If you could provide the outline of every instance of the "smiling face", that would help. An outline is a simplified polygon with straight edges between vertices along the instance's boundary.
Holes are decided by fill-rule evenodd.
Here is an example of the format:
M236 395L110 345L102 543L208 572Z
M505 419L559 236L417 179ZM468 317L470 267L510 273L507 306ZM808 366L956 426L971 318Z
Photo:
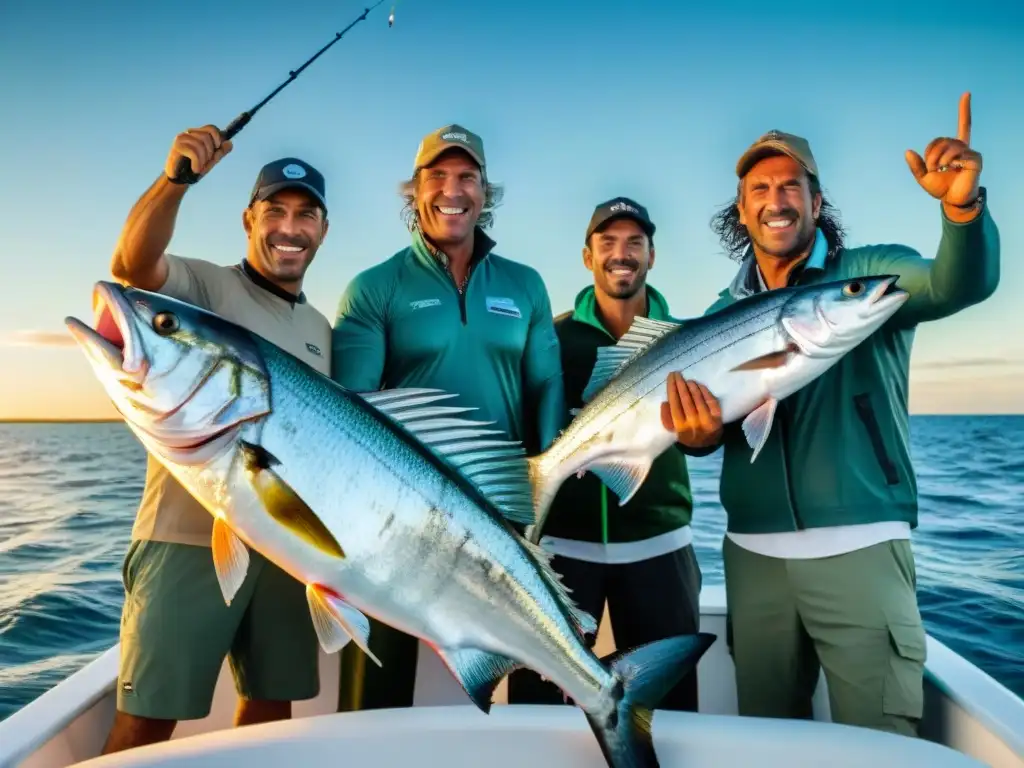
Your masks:
M654 249L647 235L637 222L631 219L623 218L611 222L601 230L592 235L588 246L583 249L584 264L594 275L595 289L611 298L623 300L631 298L644 288L647 274L654 264L655 254Z
M328 223L323 210L313 197L299 189L286 189L275 193L265 200L257 201L243 213L243 223L249 239L248 259L254 268L270 280L286 290L298 293L305 273L327 233Z
M466 243L471 238L485 201L485 191L482 170L466 153L458 150L451 150L442 154L430 165L419 170L416 181L415 202L422 231L433 243L442 248Z
M797 257L808 251L813 242L821 205L821 194L812 192L810 176L798 162L786 155L776 155L764 158L752 166L742 181L738 206L740 223L745 226L756 251L772 257L785 259Z

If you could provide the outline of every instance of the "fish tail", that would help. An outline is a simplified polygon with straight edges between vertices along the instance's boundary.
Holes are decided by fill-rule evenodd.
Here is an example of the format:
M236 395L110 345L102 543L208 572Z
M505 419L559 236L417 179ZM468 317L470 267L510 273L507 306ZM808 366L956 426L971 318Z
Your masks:
M615 682L612 687L610 705L601 712L586 712L587 719L599 743L608 765L612 768L657 768L660 764L654 749L651 730L653 711L668 692L687 674L695 668L699 660L717 638L712 634L701 634L677 636L650 643L625 652L611 655L611 669Z
M544 522L563 479L550 470L547 453L542 454L528 458L528 476L531 488L534 523L527 527L525 534L527 539L535 544L539 541Z

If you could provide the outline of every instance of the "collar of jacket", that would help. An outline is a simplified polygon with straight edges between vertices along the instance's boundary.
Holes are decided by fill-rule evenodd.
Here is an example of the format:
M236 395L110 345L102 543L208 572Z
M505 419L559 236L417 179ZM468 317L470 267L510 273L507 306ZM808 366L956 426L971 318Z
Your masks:
M415 228L412 233L412 250L419 261L427 266L434 265L446 273L448 266L448 258L446 254L427 240L420 228ZM470 263L471 267L483 260L493 249L496 244L481 228L477 227L474 230L474 245Z
M576 321L590 325L611 336L607 329L600 320L594 286L590 285L579 292L575 299L574 311L572 317ZM646 287L647 307L647 317L653 320L673 322L680 322L670 315L668 305L663 295L648 283Z
M737 300L747 297L764 290L753 252L752 246L748 246L738 271L728 288L728 293ZM822 231L819 227L816 231L815 242L802 270L825 270L828 250L828 243Z

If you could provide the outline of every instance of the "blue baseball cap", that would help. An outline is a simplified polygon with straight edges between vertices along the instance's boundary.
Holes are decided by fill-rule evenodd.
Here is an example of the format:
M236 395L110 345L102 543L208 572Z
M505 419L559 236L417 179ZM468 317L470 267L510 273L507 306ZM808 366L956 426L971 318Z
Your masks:
M325 196L325 182L321 173L307 163L297 158L287 157L266 164L260 171L252 190L249 205L258 200L264 200L279 191L290 188L301 189L311 194L323 208L326 215L327 207Z

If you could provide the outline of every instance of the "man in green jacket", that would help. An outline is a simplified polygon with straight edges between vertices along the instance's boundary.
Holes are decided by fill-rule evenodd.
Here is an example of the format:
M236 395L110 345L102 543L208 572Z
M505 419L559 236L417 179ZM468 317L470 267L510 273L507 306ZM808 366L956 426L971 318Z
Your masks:
M922 713L925 635L916 597L916 574L909 533L918 524L916 482L909 452L908 381L911 348L917 324L950 316L991 296L999 281L999 238L979 183L982 157L970 147L970 101L967 93L961 100L959 137L934 139L921 156L908 150L906 159L918 183L940 203L941 238L934 261L901 244L846 248L835 211L823 198L816 164L807 140L775 130L761 137L739 158L737 200L714 217L713 226L732 255L742 260L739 272L708 312L760 291L858 276L892 274L911 297L890 321L817 380L779 404L767 442L754 464L738 423L726 425L720 493L729 520L723 554L739 706L741 715L810 718L812 694L822 667L829 687L832 720L914 736Z
M554 554L552 565L578 605L600 621L607 601L617 647L621 649L699 630L700 569L692 545L691 519L692 501L685 452L703 456L716 448L723 430L718 404L705 387L672 375L662 416L667 429L677 432L677 445L656 459L645 482L631 500L620 508L618 497L591 473L567 479L556 495L543 530L542 547ZM583 408L582 394L590 378L599 348L616 344L638 316L672 322L665 297L646 281L655 260L654 225L643 205L622 196L596 206L585 236L583 263L593 274L593 284L576 295L575 309L555 319L561 354L566 401L569 408ZM525 668L509 676L509 703L562 703L561 691ZM683 679L662 701L659 708L698 711L696 672Z
M340 299L332 341L332 377L348 389L363 391L407 387L437 388L459 396L446 403L477 408L468 417L492 423L535 454L552 442L564 425L566 418L558 344L547 290L537 270L494 253L495 242L483 232L490 225L501 189L488 181L482 138L458 125L448 125L424 137L416 154L412 177L402 186L412 243L383 262L355 276ZM366 663L366 656L352 644L343 650L341 710L412 706L418 649L418 639L373 620L369 646L384 666Z

